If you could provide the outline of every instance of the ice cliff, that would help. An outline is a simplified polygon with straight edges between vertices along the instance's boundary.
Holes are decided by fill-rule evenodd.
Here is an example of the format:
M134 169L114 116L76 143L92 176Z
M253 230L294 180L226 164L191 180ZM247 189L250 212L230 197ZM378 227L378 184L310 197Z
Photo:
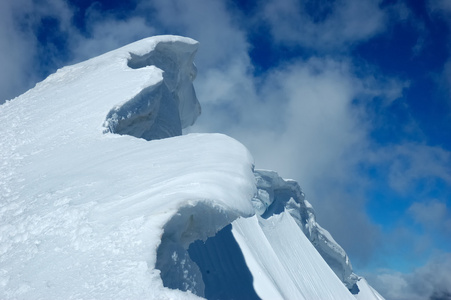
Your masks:
M327 230L323 229L317 222L314 210L310 203L305 199L304 194L296 181L283 179L275 171L256 170L254 173L256 178L257 186L257 192L253 199L254 206L257 214L266 219L276 214L280 214L286 210L294 219L299 227L339 278L345 284L348 289L352 289L358 280L358 276L353 273L352 266L346 253L332 237Z
M200 105L196 97L192 83L196 76L197 71L193 61L197 48L197 43L191 42L184 42L176 40L166 41L162 40L156 43L152 51L137 46L132 46L127 64L132 69L151 67L156 66L162 73L162 80L141 90L134 96L123 103L117 105L108 113L104 125L109 132L130 135L148 140L157 139L180 135L182 129L193 124L200 113Z
M314 212L296 182L283 179L273 171L254 170L252 157L244 146L231 138L218 134L197 134L181 135L182 128L191 125L201 112L192 84L197 72L193 62L198 45L193 39L173 36L159 36L142 40L84 62L61 69L24 94L0 106L0 255L0 299L70 299L74 298L155 299L228 299L232 298L261 299L355 299L349 289L359 298L364 294L366 299L381 299L364 280L358 280L344 251L316 221Z

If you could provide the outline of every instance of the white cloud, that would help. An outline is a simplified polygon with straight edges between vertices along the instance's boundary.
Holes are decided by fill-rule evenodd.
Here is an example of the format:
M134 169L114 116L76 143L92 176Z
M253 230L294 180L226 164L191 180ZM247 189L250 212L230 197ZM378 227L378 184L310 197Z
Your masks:
M408 212L416 222L422 225L425 229L436 231L443 232L447 235L451 234L451 213L448 208L446 202L440 202L436 200L433 200L422 203L418 202L413 203L409 208Z
M24 34L19 31L14 23L13 5L11 1L0 1L0 54L0 64L4 70L0 72L0 104L6 100L15 96L19 93L30 87L33 78L25 72L25 65L32 65L33 50L35 46L35 38L27 39L23 37Z
M208 69L214 67L227 67L234 58L239 55L243 55L247 58L247 51L248 45L245 37L245 33L239 29L227 7L225 1L218 1L196 0L191 1L175 0L159 0L150 2L142 1L137 9L140 10L153 11L152 17L168 32L177 34L186 35L199 41L201 44L196 60L200 73L202 68Z
M379 97L383 102L382 104L385 109L395 101L403 97L405 91L410 85L410 81L403 80L396 78L391 77L387 77L379 73L378 71L368 67L367 70L364 70L366 76L362 79L362 83L366 96L372 98Z
M38 48L39 44L35 35L35 29L39 25L43 18L50 17L59 21L59 30L64 31L68 28L67 21L70 19L71 13L65 2L57 0L40 1L38 2L30 0L18 0L16 1L0 1L0 64L3 68L0 72L0 104L24 91L32 86L41 75L37 74L34 70L38 67L38 63L40 59ZM47 53L49 60L52 60L51 53Z
M306 62L298 62L286 68L279 68L264 79L254 78L248 74L245 67L228 69L223 72L208 72L204 82L199 83L199 98L211 99L204 102L205 115L209 116L226 115L229 120L220 124L223 130L243 141L253 152L258 166L280 170L283 175L299 179L303 182L313 181L330 173L339 172L341 163L347 153L363 146L365 132L358 119L358 112L353 110L351 103L360 89L345 64L331 60L312 59ZM259 79L261 88L257 88L255 84ZM216 93L208 92L216 89ZM223 111L227 105L228 111ZM229 110L234 112L228 115Z
M382 270L379 274L366 276L370 282L382 295L388 299L397 300L412 300L435 299L449 299L451 296L451 287L449 284L451 281L451 273L448 271L451 270L451 253L437 255L421 268L416 269L410 273L403 273L386 270Z
M449 103L448 107L451 108L451 58L449 58L447 62L444 65L441 74L439 74L437 82L438 81L439 83L441 88L444 93L444 94L448 96L448 103Z
M409 211L417 222L427 226L429 224L433 226L442 221L446 217L447 213L447 208L445 203L441 203L436 201L425 203L421 203L415 202L410 206Z
M278 133L280 137L277 145L270 146L275 151L270 151L292 158L292 160L282 162L278 161L270 163L272 168L278 167L287 176L299 176L299 167L301 166L307 171L300 179L303 183L311 180L315 181L329 172L339 172L341 162L347 152L364 140L364 135L357 123L356 113L352 110L351 103L358 91L353 88L353 79L345 64L327 60L313 59L305 63L296 64L284 70L277 71L266 79L267 84L263 96L266 101L279 105L282 113L280 122L285 126ZM267 140L268 145L273 144Z
M428 8L430 13L437 14L442 14L446 16L447 14L451 14L451 5L450 1L444 0L428 0L427 3Z
M319 50L332 49L340 51L353 43L367 39L379 33L384 29L387 16L385 12L379 8L379 1L363 0L346 0L340 1L315 3L314 1L275 0L266 2L262 10L262 16L270 25L272 35L274 39L284 43L292 43ZM314 11L308 8L314 5Z
M451 2L446 0L427 0L427 6L430 17L434 20L445 21L448 26L448 30L451 30ZM448 59L443 66L441 74L439 74L439 82L444 92L448 94L449 104L448 108L451 108L451 55L448 53ZM449 32L447 42L448 50L451 45L449 37L450 37Z
M451 183L451 153L439 147L430 146L416 143L405 143L394 146L390 146L386 148L382 152L378 154L378 160L383 160L390 163L388 178L390 186L397 191L404 193L412 191L415 184L422 180L431 182L438 179L443 180L450 185Z
M81 35L76 35L72 37L72 44L74 45L72 51L74 55L74 61L78 62L101 54L114 49L118 48L127 44L149 36L156 35L156 31L153 27L149 26L143 18L139 17L134 17L124 20L117 20L111 17L98 17L100 12L91 13L87 23L88 28L89 26L90 37L85 37Z

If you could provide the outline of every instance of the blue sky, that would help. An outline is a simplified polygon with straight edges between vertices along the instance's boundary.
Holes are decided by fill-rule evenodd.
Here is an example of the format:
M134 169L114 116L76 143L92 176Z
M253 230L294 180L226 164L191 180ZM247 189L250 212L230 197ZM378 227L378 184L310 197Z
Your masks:
M248 147L254 156L256 167L277 170L283 177L296 179L316 209L319 221L349 253L356 272L367 276L370 282L389 299L423 299L449 291L451 254L451 2L444 0L414 0L382 1L360 0L269 0L265 1L201 0L184 1L180 0L122 1L7 0L0 3L0 103L22 93L60 67L81 61L145 37L160 34L176 34L192 37L201 43L196 59L198 71L195 87L204 112L196 124L186 132L222 132L236 138Z

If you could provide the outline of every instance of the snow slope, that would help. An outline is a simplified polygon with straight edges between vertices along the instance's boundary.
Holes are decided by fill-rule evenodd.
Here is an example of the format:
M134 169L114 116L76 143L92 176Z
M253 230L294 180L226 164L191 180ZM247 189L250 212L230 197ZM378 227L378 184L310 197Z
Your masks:
M283 179L275 171L257 170L254 173L256 177L257 191L256 195L253 199L253 203L256 208L257 214L261 215L265 220L275 215L280 214L286 211L294 218L298 227L307 237L322 257L348 289L352 289L357 281L359 277L353 273L352 266L346 253L334 240L327 230L323 229L316 221L315 213L310 203L306 200L302 191L299 185L296 181Z
M71 299L75 298L130 299L186 299L204 297L211 299L243 298L286 299L344 299L353 297L340 280L349 285L355 278L345 253L317 223L297 184L282 179L274 173L253 170L253 159L244 146L229 137L218 134L193 134L181 136L182 128L191 125L201 112L192 84L197 72L193 61L198 42L187 38L171 36L158 36L140 41L81 63L63 68L24 94L0 106L0 253L0 299ZM365 282L359 283L367 294L377 295Z
M295 221L289 213L282 213L266 219L256 217L238 220L233 223L234 233L239 243L248 245L245 257L251 256L258 258L249 263L249 267L255 275L257 293L263 297L268 294L267 290L271 288L271 295L266 299L355 299L342 283L338 279L303 233L297 226ZM249 239L258 239L255 242ZM265 244L260 241L267 241Z
M364 278L359 278L359 280L357 283L359 290L360 290L356 297L359 300L373 299L376 300L382 300L384 299L377 291L372 288Z

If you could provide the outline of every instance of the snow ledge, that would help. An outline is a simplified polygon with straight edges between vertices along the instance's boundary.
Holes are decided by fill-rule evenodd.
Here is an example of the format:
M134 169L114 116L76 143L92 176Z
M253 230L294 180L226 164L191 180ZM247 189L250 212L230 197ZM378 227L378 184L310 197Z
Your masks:
M133 50L132 45L128 45L130 49L127 66L132 69L140 69L144 68L158 78L152 81L132 98L112 108L106 117L104 134L109 132L124 135L130 135L148 140L159 139L181 135L182 129L192 125L200 114L201 110L192 83L196 76L197 70L193 62L198 44L192 40L185 41L181 39L164 39L160 38L154 46L145 52L141 49Z

